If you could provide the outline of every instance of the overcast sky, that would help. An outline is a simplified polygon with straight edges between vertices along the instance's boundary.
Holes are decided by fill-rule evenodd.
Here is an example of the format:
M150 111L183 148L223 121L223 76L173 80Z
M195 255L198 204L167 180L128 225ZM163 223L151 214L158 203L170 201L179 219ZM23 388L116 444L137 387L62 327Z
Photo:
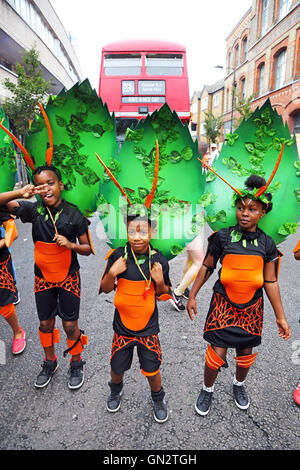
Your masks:
M115 41L127 39L149 39L174 41L185 45L187 53L190 95L196 90L201 90L205 84L212 84L223 77L223 70L215 69L215 65L225 65L225 40L239 21L251 6L253 0L147 0L83 0L50 0L67 32L71 33L74 40L75 50L83 72L84 78L89 78L92 86L98 91L101 50L105 44Z

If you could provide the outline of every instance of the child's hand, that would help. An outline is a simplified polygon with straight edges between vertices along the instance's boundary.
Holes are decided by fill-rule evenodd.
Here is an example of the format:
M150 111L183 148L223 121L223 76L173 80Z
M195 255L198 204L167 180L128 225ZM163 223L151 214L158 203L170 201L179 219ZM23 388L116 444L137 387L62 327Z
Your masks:
M159 262L155 262L152 266L150 273L153 280L154 281L158 284L163 283L164 281L162 266Z
M5 239L4 238L0 240L0 249L4 248L6 246Z
M196 317L198 315L197 311L196 300L197 299L189 297L187 304L187 309L190 319L192 320L194 319L193 314L194 313Z
M33 197L36 193L35 190L35 186L30 184L29 184L27 185L26 185L19 190L20 194L20 197L26 199Z
M286 319L277 319L276 322L278 326L278 333L281 338L285 340L288 340L291 336L291 330L289 325Z
M57 244L57 245L61 247L65 247L67 249L72 249L72 243L65 237L61 235L57 234L53 239Z
M110 273L115 277L124 272L127 270L127 266L126 261L124 257L120 257L114 262L110 269Z

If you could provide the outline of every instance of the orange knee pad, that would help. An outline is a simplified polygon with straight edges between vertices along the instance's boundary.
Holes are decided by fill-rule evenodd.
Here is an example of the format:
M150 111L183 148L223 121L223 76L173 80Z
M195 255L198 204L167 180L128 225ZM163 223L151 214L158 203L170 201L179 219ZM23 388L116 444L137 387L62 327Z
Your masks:
M55 343L59 343L60 341L60 333L59 329L55 329L51 332L50 333L46 333L42 332L39 328L39 333L41 344L44 348L50 347L54 345Z
M63 353L64 357L69 353L73 356L80 354L84 349L84 345L88 345L88 336L84 335L84 331L80 330L80 335L78 339L77 340L73 340L67 339L68 349Z
M217 370L222 366L226 363L225 362L213 349L209 344L206 351L205 360L207 367L208 367L213 370Z
M258 353L256 353L252 354L243 356L238 356L233 359L235 359L238 366L242 368L248 368L252 366L255 361L257 354Z
M0 307L0 315L4 317L5 319L9 319L15 312L15 307L13 303L7 305L6 306Z

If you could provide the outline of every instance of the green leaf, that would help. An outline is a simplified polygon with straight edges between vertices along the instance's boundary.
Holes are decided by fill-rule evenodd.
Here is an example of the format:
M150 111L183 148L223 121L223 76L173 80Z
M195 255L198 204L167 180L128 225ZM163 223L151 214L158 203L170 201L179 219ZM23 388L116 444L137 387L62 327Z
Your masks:
M184 247L181 246L177 244L171 246L170 250L172 254L172 255L176 256L182 252L183 250L184 252Z
M285 236L289 235L290 234L294 234L296 233L298 228L298 224L296 223L286 223L282 225L281 226L278 231L278 234Z
M187 161L191 160L193 156L193 152L190 146L186 146L181 152L183 159Z

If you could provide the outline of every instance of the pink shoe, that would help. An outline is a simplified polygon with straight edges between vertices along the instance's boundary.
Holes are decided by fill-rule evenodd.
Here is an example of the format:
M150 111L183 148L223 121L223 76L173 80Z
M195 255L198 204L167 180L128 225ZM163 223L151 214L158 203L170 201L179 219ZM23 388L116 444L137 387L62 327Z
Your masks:
M293 395L295 403L298 405L300 405L300 381L299 383L295 390Z
M25 348L26 344L25 337L25 332L22 327L21 329L22 331L22 337L18 339L13 339L12 352L15 355L22 353Z

